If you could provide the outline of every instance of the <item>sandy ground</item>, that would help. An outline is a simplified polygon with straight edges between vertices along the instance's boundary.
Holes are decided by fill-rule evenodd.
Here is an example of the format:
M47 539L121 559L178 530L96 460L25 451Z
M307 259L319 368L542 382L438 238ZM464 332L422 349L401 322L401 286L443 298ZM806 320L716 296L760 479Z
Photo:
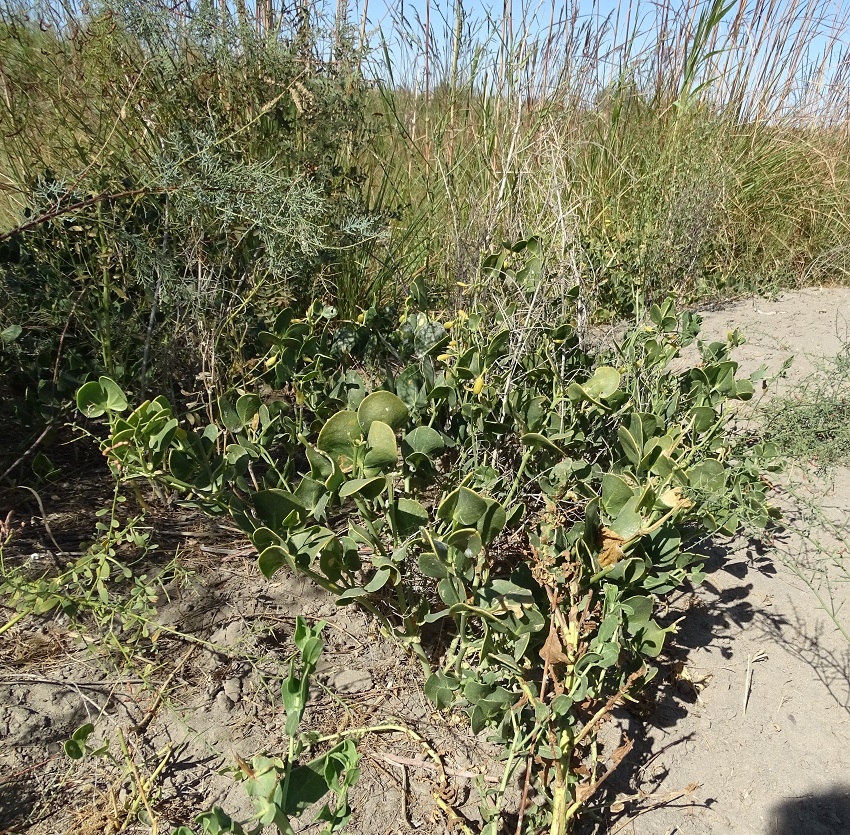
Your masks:
M435 715L417 687L419 672L354 610L335 611L333 602L298 580L265 581L232 535L209 520L170 518L164 548L180 543L195 574L191 584L171 587L159 614L162 621L205 640L207 644L188 643L164 633L155 646L126 662L104 646L95 652L59 618L37 629L23 622L0 637L0 833L103 833L115 811L134 797L124 770L99 761L81 770L64 759L60 745L79 724L91 719L104 737L125 729L129 753L144 780L167 758L152 797L164 833L214 802L238 817L250 812L243 788L219 770L259 750L283 747L283 712L274 686L293 649L289 640L295 614L327 619L326 648L308 716L309 725L326 732L378 723L392 717L428 738L454 773L452 805L474 822L477 802L472 772L496 777L495 749L470 735L461 717ZM617 721L636 746L595 802L598 817L583 819L581 835L721 835L801 835L850 832L850 642L837 631L836 620L850 630L850 616L839 608L847 594L842 532L850 499L850 472L841 469L824 481L802 468L786 475L775 497L787 515L787 527L769 549L746 542L713 543L706 583L675 595L663 617L668 624L681 618L677 640L664 661L664 674L639 711L621 712ZM745 302L705 313L704 336L721 336L737 325L750 340L737 354L747 371L765 363L775 371L789 354L797 356L788 378L767 390L789 389L816 368L818 357L835 356L850 337L850 290L812 290L771 301ZM398 760L421 761L424 753L404 734L381 734L363 740L363 776L352 794L354 835L446 832L445 817L435 814L430 771ZM94 529L93 511L109 499L109 484L98 483L79 498L74 513L49 515L55 536ZM49 559L31 524L19 558ZM138 686L138 672L168 689L159 706ZM80 492L76 482L55 488L56 494ZM125 832L150 832L149 828L129 826Z

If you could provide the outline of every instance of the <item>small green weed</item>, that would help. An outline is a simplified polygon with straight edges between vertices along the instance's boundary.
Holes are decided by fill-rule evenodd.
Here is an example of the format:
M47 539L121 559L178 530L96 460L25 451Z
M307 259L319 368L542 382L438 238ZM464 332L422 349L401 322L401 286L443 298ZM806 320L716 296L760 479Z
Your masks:
M846 346L836 357L819 363L816 371L802 382L795 384L793 392L772 399L763 407L763 436L779 447L789 459L801 464L814 464L823 469L850 462L850 346Z
M112 645L125 655L138 640L150 638L155 631L155 606L161 594L164 578L173 576L178 571L176 559L164 567L156 578L134 572L133 567L158 547L150 541L150 533L143 525L144 517L139 515L120 520L119 510L126 500L116 484L112 504L97 512L96 538L84 553L57 572L31 577L24 568L7 566L4 559L4 542L0 542L0 594L5 595L9 606L17 610L12 620L17 622L28 614L41 615L57 610L78 623L93 621L101 627ZM8 629L8 622L0 631Z
M352 739L344 739L322 754L306 762L299 761L311 745L311 736L298 731L307 705L310 677L314 672L323 647L321 637L324 621L310 628L301 617L297 617L294 638L301 669L296 669L295 657L291 662L288 675L282 680L281 695L286 713L285 731L289 739L289 749L283 757L256 756L248 763L241 760L236 776L245 786L247 793L253 798L258 825L248 831L216 809L197 818L203 833L232 832L236 835L249 835L262 831L266 826L275 825L281 835L289 835L293 832L291 820L328 795L333 795L333 804L325 803L315 821L323 823L320 835L329 835L344 828L352 813L347 798L349 789L357 782L360 772L358 767L359 755ZM189 830L179 829L174 835L188 835Z
M289 739L288 751L281 758L260 754L251 758L250 762L237 758L238 766L230 773L243 784L255 807L256 815L250 822L238 822L218 806L196 816L195 823L199 830L180 825L173 835L257 835L273 824L281 835L293 834L292 821L328 795L332 797L319 811L315 821L324 824L320 835L331 835L344 827L351 814L347 799L349 790L359 779L359 755L351 731L328 748L328 739L299 730L308 701L310 681L323 648L321 635L324 621L310 627L298 616L293 637L296 649L280 691L286 715L285 733ZM108 738L93 745L90 740L95 732L95 724L87 723L77 728L64 745L65 755L75 763L95 758L105 758L122 771L124 779L134 780L135 788L121 813L122 829L137 818L150 827L155 824L151 800L154 786L169 758L170 746L161 757L159 766L143 781L123 733L117 729L122 757L111 754ZM303 755L319 744L325 745L326 751L303 763Z

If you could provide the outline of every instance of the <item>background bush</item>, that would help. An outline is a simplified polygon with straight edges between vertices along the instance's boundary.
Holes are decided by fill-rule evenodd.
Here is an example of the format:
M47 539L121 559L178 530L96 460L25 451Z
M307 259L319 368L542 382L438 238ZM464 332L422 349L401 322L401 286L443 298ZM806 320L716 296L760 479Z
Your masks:
M5 180L0 285L1 326L8 329L1 368L4 391L31 408L41 401L47 416L91 373L107 371L136 389L211 390L221 378L240 379L242 349L270 310L355 279L350 266L380 236L381 220L368 209L360 191L362 176L354 161L368 135L365 106L367 87L350 35L338 32L332 57L325 56L314 20L293 15L260 28L205 3L183 13L157 4L101 3L84 15L56 5L39 17L30 9L7 6L0 13L3 96L0 105L0 158Z

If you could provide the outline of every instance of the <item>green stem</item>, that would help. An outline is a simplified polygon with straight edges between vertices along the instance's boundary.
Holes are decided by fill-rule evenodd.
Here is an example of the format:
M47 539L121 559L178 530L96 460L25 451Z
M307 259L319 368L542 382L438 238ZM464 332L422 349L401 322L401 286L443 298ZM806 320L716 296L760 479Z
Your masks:
M362 500L358 496L354 496L354 501L367 528L372 537L374 547L378 550L383 557L389 558L382 541L375 528L370 515Z
M528 449L523 455L513 483L508 494L503 503L506 508L510 503L519 488L520 482L525 469L533 453L532 449Z
M0 627L0 635L4 634L7 631L15 625L26 616L30 612L26 611L22 611L17 613L8 621L4 625Z
M107 373L112 374L113 370L112 362L113 358L111 334L111 288L107 258L106 239L103 231L102 210L102 204L98 204L97 213L102 263L101 274L101 331L100 336L103 364Z
M465 635L468 617L468 613L464 611L461 613L459 621L459 632L457 637L459 644L457 654L454 660L454 669L455 675L459 678L461 674L462 663L466 654L466 648Z
M567 729L562 734L558 744L563 754L555 764L556 774L556 785L553 795L552 827L549 835L566 835L571 829L570 822L580 804L576 803L571 793L569 784L570 764L578 739L573 739L571 729Z

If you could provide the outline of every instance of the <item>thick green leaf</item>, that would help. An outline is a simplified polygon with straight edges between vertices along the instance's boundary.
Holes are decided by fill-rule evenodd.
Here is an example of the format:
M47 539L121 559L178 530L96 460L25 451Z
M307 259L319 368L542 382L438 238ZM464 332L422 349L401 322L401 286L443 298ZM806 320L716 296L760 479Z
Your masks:
M431 321L417 328L414 335L414 349L419 356L424 356L429 353L434 354L438 348L448 341L449 337L443 324L439 322Z
M101 376L98 381L106 396L107 408L109 411L124 412L128 407L128 403L125 395L122 389L110 378L105 376Z
M628 557L622 559L613 566L606 576L606 580L610 582L617 582L621 581L626 585L634 585L640 581L646 574L647 570L647 565L644 560L636 557Z
M316 444L318 449L330 455L344 473L350 470L353 464L355 442L360 441L364 435L356 412L350 411L340 411L329 418L320 431Z
M126 397L120 387L108 377L103 376L97 381L91 381L83 385L77 392L76 401L78 409L87 417L92 418L99 417L108 411L122 412L127 409L128 405Z
M388 568L382 568L376 572L370 581L366 584L364 588L367 593L375 593L383 588L389 580L391 575L391 570Z
M283 545L283 540L278 534L266 527L259 527L251 533L251 540L259 554L268 547L272 545Z
M343 572L346 568L344 557L344 550L342 544L335 535L324 547L320 553L319 560L319 565L320 569L325 576L334 583L338 582Z
M706 459L691 467L688 473L689 484L694 488L708 492L721 492L725 489L726 483L725 469L721 463L714 459Z
M652 463L650 469L653 474L666 478L672 474L675 468L675 462L667 453L662 451Z
M505 527L507 522L507 515L505 510L499 502L488 499L486 509L479 519L477 527L481 533L484 543L488 545L492 542Z
M736 391L734 395L735 398L745 401L751 399L754 393L754 387L751 381L746 379L737 381L736 386Z
M562 456L563 452L551 441L542 434L535 432L528 432L521 436L521 441L524 445L529 446L533 449L547 449L555 452Z
M296 767L292 770L284 813L293 817L299 815L324 797L330 789L325 773L329 759L333 754L342 750L344 743L341 743L334 748L306 764Z
M458 680L453 676L448 675L440 671L431 674L425 684L424 691L427 698L440 710L448 708L454 701L454 692L459 688L460 684Z
M368 500L372 500L382 493L386 488L387 484L387 479L383 475L370 478L364 478L352 479L344 483L339 490L339 494L340 498L345 498L356 495Z
M460 551L469 557L475 557L482 551L482 539L477 529L467 528L452 532L446 539L446 543L450 548L454 548Z
M657 657L660 653L663 647L666 633L654 620L650 620L648 624L638 633L637 638L640 640L639 651L645 655L652 658Z
M696 406L691 411L694 420L693 427L697 433L702 433L708 431L714 424L717 420L717 415L714 408L707 406Z
M22 333L22 327L18 324L13 324L0 331L0 342L4 345L9 345L18 339Z
M526 507L524 503L519 503L506 510L506 527L513 527L521 522L526 511Z
M311 469L311 477L323 483L328 490L334 491L344 482L344 475L341 468L335 463L330 454L321 452L315 447L308 443L305 439L301 438L304 444L307 459Z
M424 406L427 402L424 396L424 388L421 374L417 366L411 365L402 372L395 381L395 389L396 393L409 409L413 409Z
M594 401L605 400L615 393L619 388L621 376L617 370L609 366L602 366L597 368L592 377L579 387L583 396ZM571 398L575 399L573 393L568 390Z
M324 484L308 476L304 476L296 489L295 494L308 512L316 518L320 518L323 514L328 501L330 497Z
M286 550L282 546L272 545L265 549L260 555L258 559L258 565L263 575L270 580L279 569L288 564L292 567L290 558Z
M639 439L635 438L625 426L621 426L618 431L618 440L623 452L631 463L637 467L640 466L642 455L642 447Z
M77 728L72 734L71 739L72 739L78 742L85 743L89 736L94 732L95 728L92 723L85 723Z
M106 403L107 399L105 393L97 381L90 381L82 386L78 391L76 397L77 409L87 417L94 418L102 416L106 411Z
M237 399L236 404L236 411L240 421L243 426L250 425L259 412L262 402L259 396L252 394L244 394Z
M280 529L289 516L294 512L300 521L307 515L307 509L298 496L288 491L276 488L256 492L253 497L253 502L258 516L264 525L274 530Z
M75 761L83 758L84 754L84 746L80 744L77 740L69 739L64 742L63 746L66 756Z
M423 551L418 558L418 565L420 570L424 575L433 579L442 580L448 576L448 568L439 558L434 552Z
M365 458L365 464L368 469L380 472L387 472L395 468L397 463L398 453L395 436L391 427L387 424L380 420L374 420L371 424L368 434L367 442L369 449Z
M411 453L422 453L431 460L444 450L446 445L442 435L429 426L420 426L405 435L402 441L402 453L406 457Z
M546 398L542 396L534 396L524 408L524 421L527 429L530 434L538 433L543 428L544 422L548 413L548 402Z
M441 382L431 388L427 395L429 401L437 402L448 399L452 396L453 390L450 386Z
M457 577L447 577L439 582L437 586L438 594L445 604L449 606L453 606L466 601L466 593L462 583Z
M338 596L336 600L336 605L341 606L350 604L363 597L367 596L367 593L365 589L361 587L354 587L347 589Z
M243 424L230 398L226 396L221 396L218 401L219 412L222 423L227 431L234 432L241 428Z
M367 396L360 404L356 414L363 432L368 434L374 421L381 421L387 424L394 430L400 429L408 419L408 408L397 395L387 391L377 391Z
M487 501L476 493L465 487L460 487L449 494L440 505L438 511L438 517L445 520L452 520L465 527L476 526L487 510Z
M396 499L395 505L390 514L391 521L396 535L400 537L406 537L418 531L420 527L428 524L429 518L428 513L422 504L415 500L403 497Z
M623 478L615 474L605 473L602 478L601 503L602 509L611 517L615 519L634 494L633 490Z
M622 605L625 610L629 633L633 634L647 626L650 620L652 612L653 604L652 598L646 595L637 595L626 599L622 601Z
M611 529L626 541L630 540L637 535L643 526L642 517L630 507L631 502L622 508L616 517L612 519L610 526Z
M366 395L366 387L361 375L353 371L346 372L344 379L341 384L344 394L345 399L349 409L356 410Z

